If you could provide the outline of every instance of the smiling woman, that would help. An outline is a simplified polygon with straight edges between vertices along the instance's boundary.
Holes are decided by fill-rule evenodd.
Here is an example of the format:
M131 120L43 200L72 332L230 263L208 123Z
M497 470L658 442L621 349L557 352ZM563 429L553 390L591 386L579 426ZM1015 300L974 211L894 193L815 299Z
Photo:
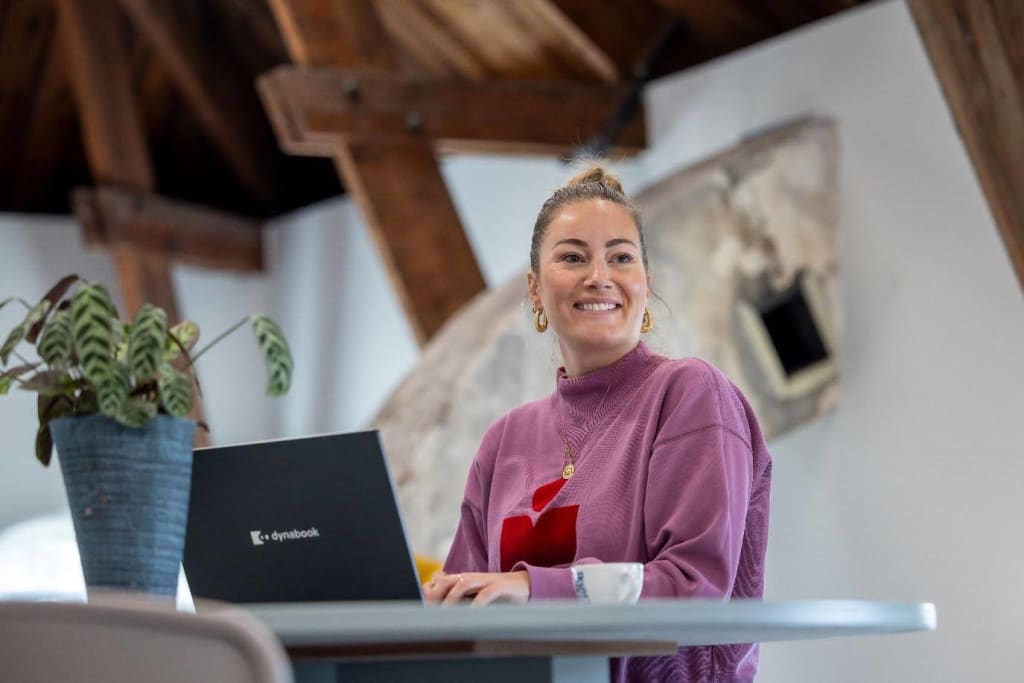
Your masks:
M653 324L647 305L651 283L640 217L615 178L598 166L573 178L545 202L535 223L527 285L538 333L553 330L566 365L558 370L556 391L550 397L521 406L502 417L487 431L469 473L459 526L444 568L424 589L427 600L449 604L471 598L474 604L579 597L571 566L590 563L644 562L642 597L761 598L772 464L759 425L746 399L720 371L696 357L674 360L652 353L640 338ZM758 646L750 644L680 649L676 656L612 660L613 681L748 681L757 673Z

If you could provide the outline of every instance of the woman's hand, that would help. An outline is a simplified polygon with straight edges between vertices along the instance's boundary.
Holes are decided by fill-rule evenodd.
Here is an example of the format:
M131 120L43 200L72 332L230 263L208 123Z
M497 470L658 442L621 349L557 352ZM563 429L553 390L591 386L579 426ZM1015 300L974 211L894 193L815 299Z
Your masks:
M431 582L423 586L425 598L428 603L449 605L458 603L464 599L472 597L472 605L485 605L497 601L523 603L528 601L530 594L529 574L525 571L503 573L471 573L449 574L438 572L433 576Z

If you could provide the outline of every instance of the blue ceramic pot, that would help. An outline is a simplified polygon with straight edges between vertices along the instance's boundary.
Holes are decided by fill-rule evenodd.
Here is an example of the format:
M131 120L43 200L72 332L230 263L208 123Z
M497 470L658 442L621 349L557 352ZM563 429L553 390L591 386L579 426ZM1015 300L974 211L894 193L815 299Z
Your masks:
M50 423L70 506L86 584L88 588L113 588L173 597L176 593L179 568L182 558L190 488L195 421L162 415L150 420L141 428L127 427L105 416L96 415L56 419Z

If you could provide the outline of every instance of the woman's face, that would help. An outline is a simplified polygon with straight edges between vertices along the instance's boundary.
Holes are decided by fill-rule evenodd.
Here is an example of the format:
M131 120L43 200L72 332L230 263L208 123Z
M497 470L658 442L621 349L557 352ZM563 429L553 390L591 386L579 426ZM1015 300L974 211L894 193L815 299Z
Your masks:
M649 292L649 278L642 261L638 230L629 211L614 202L597 199L573 203L559 210L554 216L541 243L539 258L539 274L527 273L529 294L534 305L545 312L551 327L558 337L569 376L576 376L610 364L635 347L639 340L641 323Z

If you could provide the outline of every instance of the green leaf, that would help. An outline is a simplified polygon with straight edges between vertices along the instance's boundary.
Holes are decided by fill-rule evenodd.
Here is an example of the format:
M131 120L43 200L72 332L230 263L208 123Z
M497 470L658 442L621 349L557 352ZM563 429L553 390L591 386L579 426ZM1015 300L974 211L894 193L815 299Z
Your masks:
M258 344L267 364L268 374L267 393L272 396L279 396L285 394L290 386L293 369L293 361L287 341L278 325L270 318L260 315L252 315L251 319L254 333Z
M130 427L140 427L147 421L156 416L158 410L157 405L153 402L140 397L132 397L123 404L118 414L114 418L119 422Z
M4 395L8 393L12 384L13 378L0 376L0 395Z
M186 376L167 364L163 364L160 369L158 380L160 403L169 414L179 417L185 417L191 409L193 400L190 382Z
M73 348L73 340L70 314L66 311L57 311L43 327L37 347L40 357L53 369L66 369L69 365Z
M119 364L112 364L110 372L104 376L103 381L95 384L98 404L100 412L115 419L120 415L121 409L127 399L130 386L130 380L127 368Z
M36 457L43 466L48 466L51 459L53 446L49 423L54 419L74 414L74 405L71 399L66 396L58 396L52 397L40 396L37 402L37 406L39 421L39 427L37 431L35 446Z
M189 321L182 321L170 328L165 346L164 355L164 361L171 361L177 358L181 354L183 349L188 354L194 347L200 335L200 328L195 322Z
M116 318L116 311L106 289L100 283L89 283L79 289L72 300L71 314L74 348L85 377L95 386L100 397L100 406L105 414L111 414L104 407L104 393L108 401L107 405L115 412L120 403L112 403L113 387L120 384L120 378L114 358L115 342L114 326L121 327ZM100 389L104 385L108 386L106 390Z
M24 320L10 332L6 340L0 348L0 363L6 365L9 357L15 348L25 337L30 328L44 316L51 306L49 301L43 300L31 309Z
M128 366L132 375L139 381L146 379L154 375L162 358L166 333L166 315L165 310L147 303L139 311L130 329L128 339Z

